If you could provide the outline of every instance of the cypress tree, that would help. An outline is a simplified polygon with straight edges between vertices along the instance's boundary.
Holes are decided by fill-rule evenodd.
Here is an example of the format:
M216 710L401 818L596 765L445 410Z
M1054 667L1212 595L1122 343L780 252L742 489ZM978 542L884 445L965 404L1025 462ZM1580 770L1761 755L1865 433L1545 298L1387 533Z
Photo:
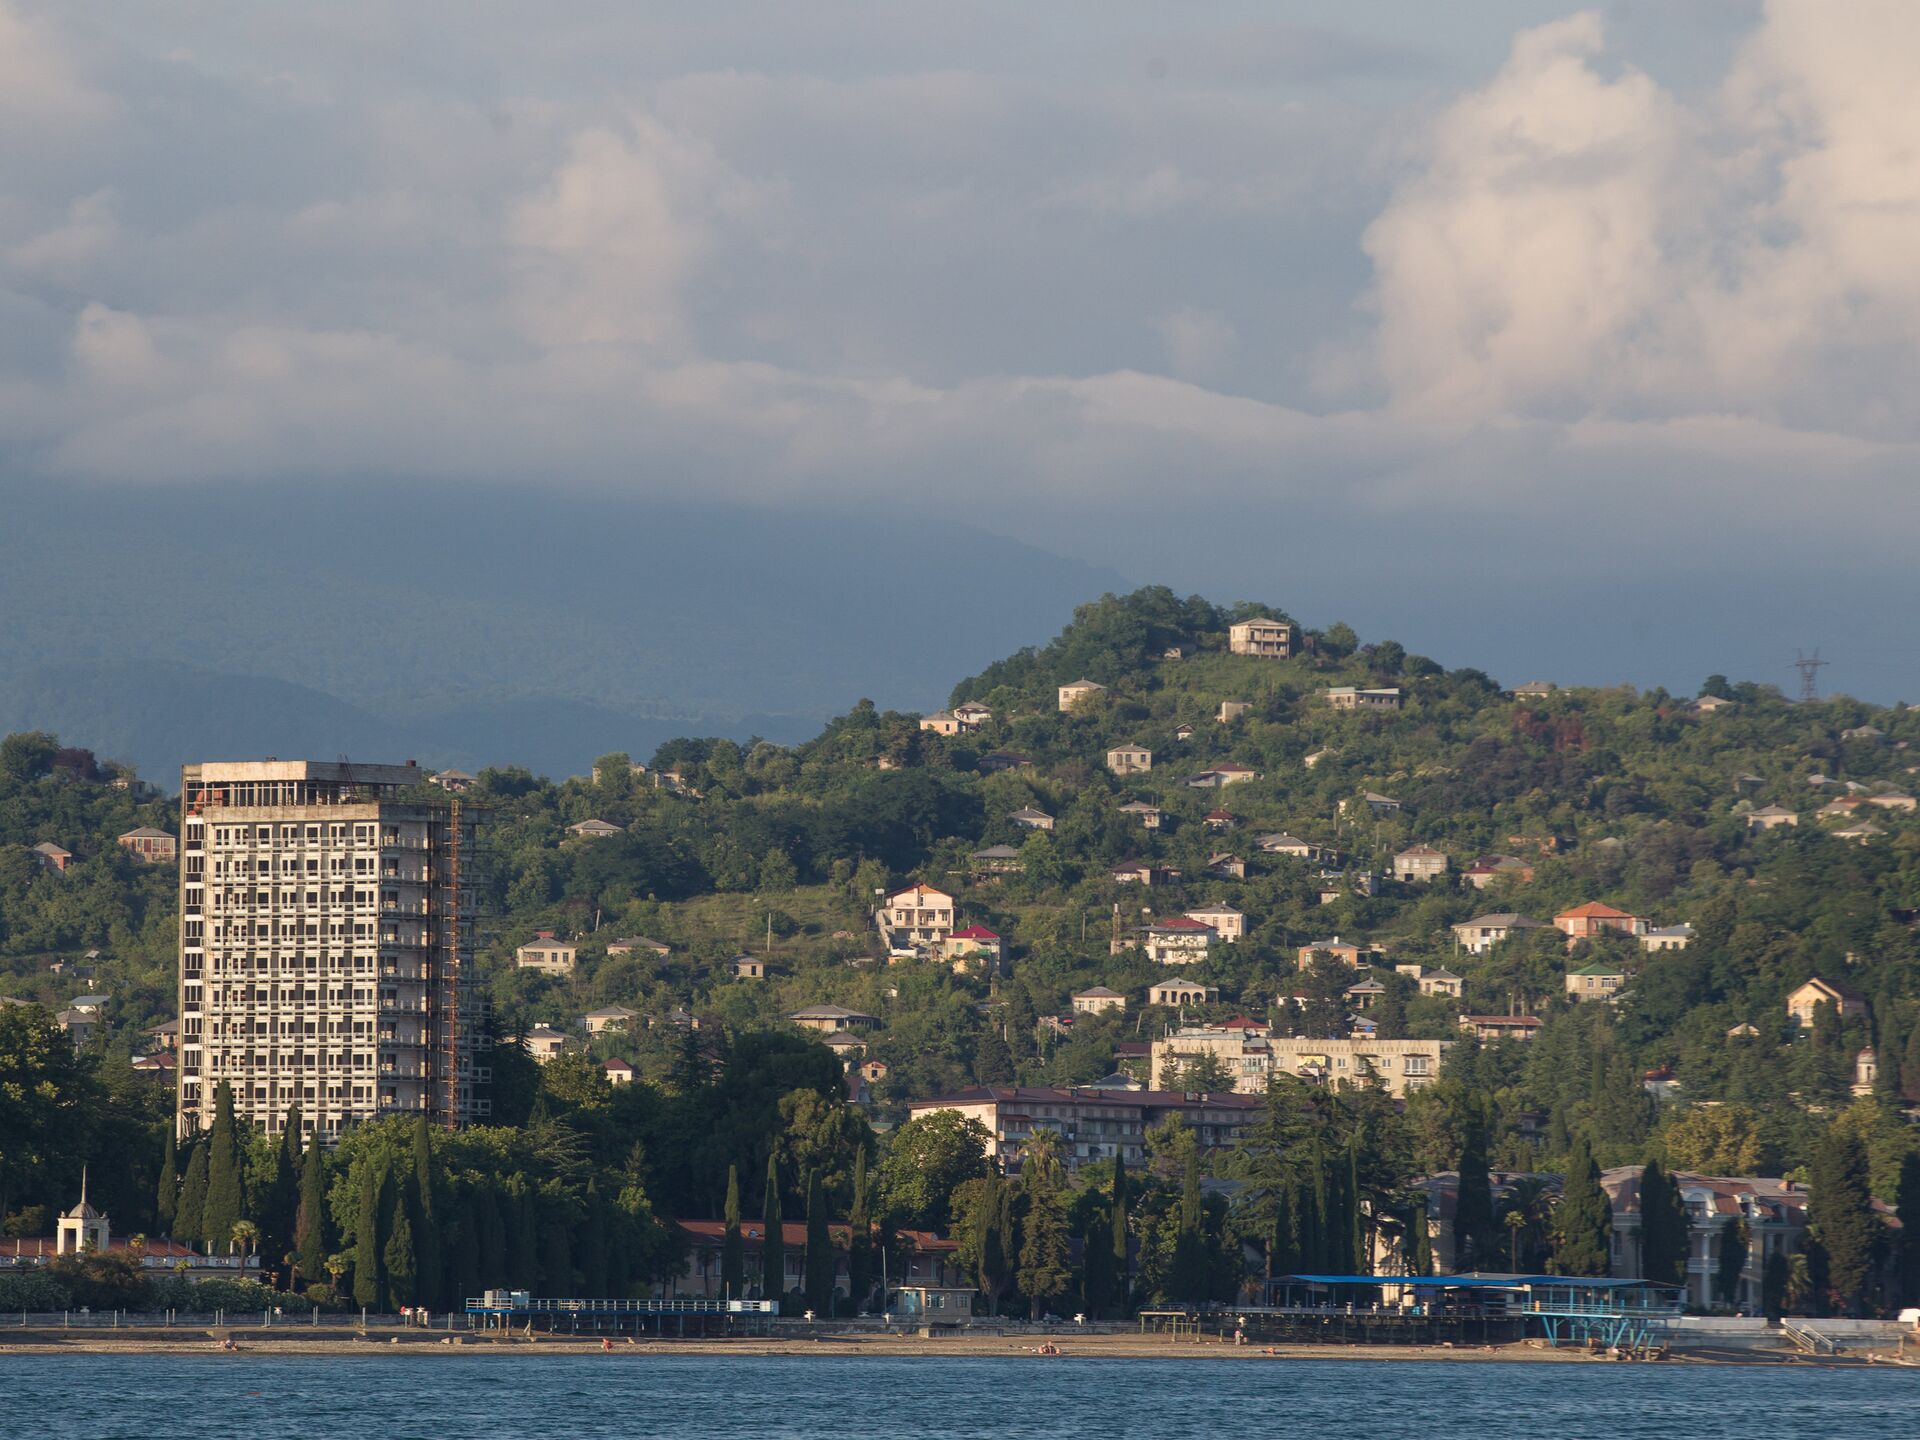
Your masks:
M1808 1211L1809 1238L1818 1249L1809 1261L1824 1260L1825 1287L1850 1316L1864 1314L1868 1289L1881 1254L1882 1224L1872 1209L1867 1154L1857 1131L1834 1124L1817 1146L1810 1176Z
M1266 1278L1273 1280L1301 1272L1300 1259L1297 1246L1298 1195L1297 1186L1287 1182L1274 1191L1273 1209L1267 1243Z
M416 1117L413 1135L412 1207L410 1217L416 1260L414 1302L433 1310L446 1308L448 1303L445 1292L443 1239L438 1191L435 1181L430 1132L426 1115Z
M295 1223L295 1244L299 1272L308 1284L319 1283L325 1274L325 1261L333 1247L326 1195L326 1164L323 1146L316 1137L303 1158Z
M1900 1063L1900 1092L1902 1099L1911 1104L1920 1104L1920 1019L1916 1021L1910 1029Z
M1457 1169L1458 1183L1454 1221L1455 1267L1457 1273L1480 1269L1498 1251L1494 1239L1494 1204L1486 1154L1485 1127L1481 1117L1475 1116L1468 1124Z
M1644 1167L1640 1180L1641 1234L1641 1277L1659 1284L1678 1285L1684 1283L1689 1247L1688 1220L1677 1185L1667 1177L1656 1157Z
M1409 1262L1410 1273L1416 1276L1432 1275L1431 1238L1427 1197L1423 1194L1410 1206L1407 1217L1410 1239Z
M976 1257L976 1285L988 1299L989 1313L996 1313L1001 1282L1004 1272L1004 1239L1002 1229L1002 1181L996 1175L989 1175L982 1180L982 1192L973 1215L973 1251Z
M360 1160L361 1177L355 1227L353 1259L353 1302L364 1309L377 1311L383 1309L383 1290L381 1272L381 1239L379 1226L382 1177L376 1174L376 1165L372 1155L363 1155Z
M549 1298L575 1298L579 1288L573 1265L570 1223L559 1214L548 1214L538 1230L540 1238L540 1284Z
M1610 1274L1611 1207L1600 1181L1600 1173L1584 1136L1576 1137L1568 1162L1563 1196L1554 1213L1555 1248L1551 1269L1557 1275L1600 1277Z
M807 1175L805 1248L803 1266L805 1303L816 1316L832 1318L835 1262L831 1243L826 1205L818 1169L810 1169Z
M1910 1153L1902 1162L1896 1193L1896 1214L1901 1224L1900 1249L1894 1275L1895 1302L1900 1308L1920 1306L1920 1154ZM1920 1026L1916 1026L1915 1034L1920 1034Z
M180 1181L177 1169L177 1143L174 1124L169 1123L165 1135L162 1164L156 1190L156 1216L162 1236L171 1236L178 1210Z
M1206 1254L1197 1146L1189 1147L1186 1158L1175 1247L1169 1280L1175 1300L1198 1302L1208 1297Z
M856 1152L852 1180L852 1197L849 1217L850 1231L848 1258L849 1290L855 1315L865 1312L873 1285L871 1198L869 1192L866 1150L863 1144Z
M595 1180L589 1179L584 1196L585 1216L579 1231L579 1242L576 1252L577 1269L580 1279L579 1291L584 1298L609 1298L609 1258L606 1228L606 1205L600 1194ZM729 1292L729 1298L739 1298L738 1288Z
M472 1186L460 1185L443 1192L443 1250L446 1268L447 1298L442 1308L450 1308L467 1297L477 1295L484 1287L480 1282L479 1229L474 1190Z
M476 1290L499 1287L509 1274L508 1240L506 1223L501 1210L501 1197L492 1181L482 1181L473 1187L469 1203L475 1258Z
M203 1244L202 1222L208 1183L208 1146L198 1142L191 1147L174 1222L176 1238L190 1245Z
M721 1258L721 1278L724 1296L729 1299L743 1298L744 1292L744 1245L741 1232L739 1187L737 1165L730 1165L723 1214L725 1225Z
M1737 1215L1722 1226L1718 1237L1714 1288L1718 1302L1723 1306L1731 1308L1739 1304L1740 1288L1750 1248L1750 1233L1744 1220Z
M1371 1273L1372 1269L1365 1240L1365 1224L1361 1199L1360 1174L1360 1138L1357 1130L1350 1139L1348 1149L1345 1194L1349 1230L1347 1243L1350 1254L1350 1273L1361 1274Z
M762 1288L764 1297L775 1301L777 1305L786 1298L785 1274L784 1217L781 1202L777 1156L769 1154L762 1209L763 1229L762 1254Z
M301 1155L299 1144L302 1111L296 1102L288 1111L279 1144L275 1146L271 1170L255 1205L260 1232L260 1247L265 1263L276 1268L287 1261L294 1246Z
M1317 1142L1309 1148L1306 1174L1300 1192L1298 1242L1301 1266L1309 1272L1323 1273L1330 1269L1325 1234L1328 1203L1328 1189L1323 1156Z
M390 1304L396 1309L413 1305L415 1299L415 1286L418 1263L411 1213L414 1207L409 1178L386 1186L390 1201L382 1260Z
M1017 1284L1029 1301L1031 1319L1039 1319L1047 1312L1050 1302L1068 1293L1073 1285L1059 1161L1049 1146L1030 1147L1023 1161L1021 1183L1027 1206L1020 1249Z
M509 1283L512 1288L532 1290L538 1288L540 1260L538 1199L521 1174L510 1176L504 1198L503 1219L506 1234L504 1250Z
M216 1112L208 1146L207 1188L200 1228L210 1254L222 1253L231 1246L233 1226L246 1216L243 1163L235 1121L231 1088L224 1080L216 1092Z
M1131 1275L1128 1216L1129 1197L1128 1180L1123 1158L1116 1152L1110 1215L1110 1242L1112 1250L1112 1291L1121 1319L1130 1311Z
M1790 1263L1785 1251L1777 1251L1768 1257L1763 1268L1761 1297L1763 1313L1769 1321L1777 1323L1785 1312L1785 1302L1790 1276Z

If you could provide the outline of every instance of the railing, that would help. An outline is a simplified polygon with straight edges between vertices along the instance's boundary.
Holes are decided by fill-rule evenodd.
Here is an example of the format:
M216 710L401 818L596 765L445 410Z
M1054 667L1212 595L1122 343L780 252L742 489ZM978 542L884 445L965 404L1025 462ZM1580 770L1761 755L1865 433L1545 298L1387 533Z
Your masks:
M1783 1334L1804 1352L1815 1355L1835 1355L1839 1353L1840 1347L1837 1342L1806 1324L1784 1319L1781 1326Z
M491 1301L486 1297L469 1297L464 1307L469 1314L729 1314L777 1314L777 1302L769 1300L656 1299L652 1300L618 1299L534 1299Z

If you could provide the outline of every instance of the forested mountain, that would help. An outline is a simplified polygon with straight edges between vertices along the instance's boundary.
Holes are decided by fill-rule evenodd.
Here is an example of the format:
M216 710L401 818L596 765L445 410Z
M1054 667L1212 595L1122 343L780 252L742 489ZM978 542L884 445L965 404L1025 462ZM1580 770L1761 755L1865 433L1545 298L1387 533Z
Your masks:
M636 765L609 754L590 777L556 783L514 766L483 770L468 797L488 814L486 973L498 1029L514 1034L539 1021L576 1032L587 1009L619 1003L644 1017L631 1029L577 1041L592 1057L630 1060L644 1082L609 1102L585 1063L505 1074L504 1116L586 1109L608 1133L594 1153L609 1167L640 1143L658 1208L714 1214L731 1164L751 1182L781 1143L821 1156L866 1143L827 1080L765 1122L811 1138L695 1141L705 1066L807 1003L835 1002L880 1018L864 1053L887 1064L872 1113L895 1122L905 1101L984 1082L1087 1083L1115 1069L1117 1043L1151 1038L1176 1017L1144 1006L1145 987L1168 973L1127 943L1140 921L1223 901L1246 915L1247 936L1184 972L1221 988L1218 1007L1187 1007L1186 1019L1248 1014L1285 1032L1346 1033L1352 970L1296 954L1333 936L1374 949L1379 1033L1456 1040L1441 1083L1398 1107L1361 1103L1326 1142L1366 1146L1353 1182L1382 1199L1413 1175L1461 1166L1467 1152L1508 1171L1563 1170L1574 1150L1615 1166L1664 1152L1673 1169L1802 1174L1837 1128L1858 1139L1879 1196L1892 1201L1917 1135L1903 1112L1920 1097L1920 819L1905 799L1920 766L1920 713L1839 699L1791 703L1773 689L1709 677L1699 698L1619 689L1510 694L1485 675L1359 639L1341 624L1299 633L1300 655L1276 661L1226 653L1234 620L1283 612L1144 591L1085 604L1055 641L996 662L950 691L992 712L976 733L945 736L863 701L800 746L674 739ZM15 738L0 786L0 988L58 1004L48 959L100 946L102 985L123 997L102 1051L123 1055L161 1010L172 949L167 883L113 852L114 826L165 818ZM960 916L1005 938L1007 976L884 956L871 919L877 894L918 879L953 894ZM1576 941L1549 927L1467 954L1451 927L1491 911L1545 920L1591 901L1692 933L1684 948L1652 951L1627 934ZM1795 1025L1786 997L1815 975L1862 997L1864 1014ZM539 928L578 941L581 961L570 977L514 969L513 951ZM1540 1016L1535 1039L1481 1045L1461 1037L1459 1012ZM1569 1004L1565 975L1602 962L1628 977L1616 1004ZM1125 993L1128 1012L1042 1024L1095 984ZM1445 855L1448 872L1429 883L1393 880L1394 857L1419 844ZM1395 965L1443 966L1465 980L1462 1000L1420 994ZM1399 709L1339 712L1327 689L1398 688ZM1168 1140L1157 1175L1164 1217L1178 1214L1184 1152ZM54 838L79 857L65 878L42 872L24 847ZM1132 744L1153 752L1145 773L1110 774L1106 752ZM1257 837L1284 834L1309 842L1318 858L1264 852ZM769 962L766 979L736 979L726 962L744 948ZM1255 777L1220 788L1189 783L1219 766L1245 766ZM1064 712L1057 687L1085 677L1106 688ZM1255 1183L1251 1159L1213 1156L1203 1168ZM1166 883L1116 882L1121 860L1148 862ZM604 839L571 835L566 827L594 817L621 828ZM1871 1046L1878 1076L1855 1097L1856 1057ZM671 947L608 955L608 943L637 935ZM1012 846L1018 868L982 866L976 851ZM852 1171L841 1155L829 1194L849 1203ZM1138 799L1160 807L1159 829L1120 807ZM1642 1083L1649 1071L1672 1072L1659 1103ZM1022 828L1020 809L1053 817L1050 832ZM1244 877L1213 868L1221 851L1245 860ZM1790 811L1797 824L1760 825L1766 807ZM1462 875L1489 857L1481 890Z

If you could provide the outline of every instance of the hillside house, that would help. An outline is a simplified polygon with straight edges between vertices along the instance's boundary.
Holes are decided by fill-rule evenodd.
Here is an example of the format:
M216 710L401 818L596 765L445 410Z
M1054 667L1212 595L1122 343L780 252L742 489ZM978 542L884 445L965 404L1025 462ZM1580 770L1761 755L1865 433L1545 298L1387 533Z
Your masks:
M1257 778L1256 771L1251 767L1233 762L1223 762L1196 773L1183 782L1190 788L1218 789Z
M1830 1005L1839 1018L1865 1018L1869 1012L1866 997L1846 985L1816 977L1805 982L1790 993L1786 1001L1786 1011L1796 1025L1805 1028L1813 1026L1817 1007L1822 1003Z
M1171 733L1174 740L1181 743L1191 740L1195 732L1195 727L1183 722L1175 727Z
M1157 983L1149 987L1147 999L1149 1005L1170 1008L1219 1004L1220 992L1218 986L1190 980L1170 980Z
M1683 923L1649 930L1640 936L1640 943L1643 950L1649 953L1684 950L1691 942L1693 931L1690 924Z
M1569 944L1611 933L1637 937L1650 927L1645 919L1597 902L1590 902L1555 915L1553 924L1567 936Z
M606 952L608 956L615 957L633 953L649 954L658 958L665 958L671 954L671 947L664 942L644 936L629 936L616 939L608 944Z
M1363 804L1373 815L1386 815L1398 813L1403 809L1402 803L1396 799L1378 792L1364 791L1357 801L1346 799L1341 800L1341 809L1344 814L1355 804Z
M1135 800L1119 806L1119 812L1137 819L1144 828L1151 830L1161 829L1163 817L1161 808L1147 801Z
M1534 868L1523 859L1510 855L1496 854L1481 857L1461 873L1463 880L1477 890L1483 890L1495 881L1503 878L1519 883L1531 883L1534 877Z
M1777 805L1769 805L1749 812L1745 819L1749 830L1768 830L1782 826L1797 826L1798 817L1796 812Z
M1151 886L1169 883L1177 873L1167 868L1136 860L1125 860L1109 869L1110 879L1116 883Z
M1247 872L1246 860L1231 852L1216 852L1209 857L1208 869L1211 874L1221 878L1245 879Z
M1232 654L1272 659L1288 659L1292 652L1293 628L1290 623L1266 618L1243 621L1229 626L1229 649Z
M1457 941L1469 954L1478 955L1485 954L1515 933L1553 928L1546 923L1512 912L1499 912L1480 916L1454 924L1451 928Z
M1017 752L1005 751L994 751L980 757L976 767L981 774L994 774L1032 766L1031 757Z
M1543 699L1557 691L1557 685L1552 681L1537 680L1524 683L1513 688L1509 693L1514 699Z
M1913 795L1897 790L1878 793L1867 797L1866 803L1884 810L1900 813L1913 813L1920 804Z
M1259 835L1254 838L1254 843L1263 853L1284 855L1303 860L1319 860L1324 854L1324 848L1284 832Z
M1828 820L1850 821L1858 810L1866 803L1862 798L1852 795L1842 795L1820 807L1815 813L1817 819Z
M1070 1001L1072 1009L1076 1013L1094 1015L1109 1012L1124 1012L1127 1006L1127 999L1119 992L1103 986L1096 986L1071 994Z
M992 710L985 705L977 702L964 702L953 707L951 712L960 723L964 732L970 732L983 726L992 719Z
M946 736L955 736L961 733L964 728L959 718L949 711L940 711L921 716L919 723L919 730Z
M1057 709L1061 712L1070 712L1081 704L1105 695L1108 688L1085 678L1058 687Z
M522 1038L522 1045L529 1057L539 1064L545 1064L563 1052L568 1046L569 1036L543 1022L532 1026Z
M1867 844L1886 833L1883 828L1870 822L1861 822L1832 832L1834 838L1854 841L1863 845Z
M1244 937L1246 925L1245 915L1231 906L1221 903L1210 903L1188 909L1185 913L1187 918L1198 921L1214 929L1223 943L1232 944L1237 943Z
M1344 686L1330 688L1324 693L1328 706L1337 711L1391 712L1399 710L1402 703L1402 691L1397 687L1367 688Z
M1368 978L1347 987L1344 993L1349 1006L1356 1010L1364 1011L1372 1007L1386 992L1386 986L1378 981Z
M1708 695L1703 695L1694 700L1687 708L1694 715L1710 715L1734 707L1736 702L1724 697Z
M1297 969L1310 970L1319 956L1328 956L1351 968L1359 969L1369 965L1377 951L1372 947L1343 941L1337 936L1300 946L1296 951Z
M1577 1003L1596 1000L1610 1001L1627 984L1627 973L1620 966L1604 963L1594 963L1568 973L1564 978L1565 992L1570 1003Z
M174 835L154 827L138 827L117 837L117 844L145 864L172 864L177 860L178 844Z
M729 959L728 968L732 978L739 980L763 980L767 973L766 962L762 958L743 953Z
M1230 724L1253 709L1251 703L1237 700L1224 700L1217 706L1215 716L1216 722L1220 724Z
M1008 818L1021 828L1051 832L1055 826L1055 820L1053 816L1032 807L1023 807L1009 813Z
M999 874L1018 873L1024 868L1019 851L1010 845L994 845L972 853L971 858L974 870L988 874Z
M1458 1001L1464 995L1464 978L1444 968L1430 970L1423 969L1415 978L1419 993L1424 996L1437 996Z
M1111 773L1122 776L1139 773L1146 773L1152 770L1152 753L1150 749L1137 745L1121 745L1109 749L1106 753L1106 766Z
M1238 818L1231 812L1223 808L1216 808L1203 816L1202 825L1209 831L1215 833L1225 833L1236 829L1239 823Z
M595 839L604 838L623 833L623 827L597 818L590 818L566 827L566 833L579 838Z
M1004 961L1004 942L1001 936L984 926L975 924L952 932L941 945L942 953L956 971L962 971L976 964L991 972L1001 967Z
M1432 847L1423 844L1411 846L1393 856L1392 866L1395 878L1404 883L1429 883L1446 875L1449 867L1449 860L1446 854Z
M1885 738L1885 732L1877 727L1869 725L1845 729L1840 732L1840 738L1849 741L1859 741L1869 743L1877 743Z
M51 841L43 841L32 847L32 854L40 865L46 870L53 873L65 873L73 858L72 852Z
M634 1070L632 1064L615 1056L603 1061L600 1067L609 1086L617 1087L631 1084L634 1079Z
M515 950L515 968L528 969L551 974L571 974L576 968L579 948L575 943L557 939L551 930L536 931L535 938Z
M432 774L427 782L451 794L462 794L470 790L476 782L476 777L459 769L448 769Z
M875 919L890 950L901 951L943 944L955 928L955 909L953 896L921 882L887 895Z
M789 1023L825 1036L843 1031L856 1032L877 1029L881 1023L879 1017L851 1010L835 1004L819 1004L789 1013L786 1018Z
M1208 950L1218 937L1212 926L1185 915L1176 915L1146 927L1142 930L1142 949L1148 959L1163 965L1184 965L1200 963L1206 959Z
M826 1033L821 1042L839 1058L844 1061L855 1058L864 1053L865 1043L860 1037L851 1031L842 1029Z
M641 1017L640 1013L619 1005L609 1005L589 1012L582 1018L589 1035L597 1035L610 1031L624 1031L630 1028L631 1022Z
M1543 1024L1537 1017L1521 1015L1463 1015L1458 1018L1459 1027L1484 1043L1510 1039L1525 1042L1531 1041Z

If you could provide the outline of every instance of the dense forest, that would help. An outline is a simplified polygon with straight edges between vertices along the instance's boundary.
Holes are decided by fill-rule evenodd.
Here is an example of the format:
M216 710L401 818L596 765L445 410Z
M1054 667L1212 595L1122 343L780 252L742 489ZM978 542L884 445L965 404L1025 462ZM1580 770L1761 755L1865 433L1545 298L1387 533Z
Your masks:
M755 1203L770 1162L789 1219L818 1203L841 1219L857 1206L891 1226L955 1227L976 1270L1001 1255L997 1293L1046 1301L1055 1211L1078 1297L1112 1296L1112 1265L1090 1260L1100 1234L1131 1227L1141 1294L1229 1294L1247 1252L1358 1259L1354 1230L1404 1213L1419 1175L1472 1168L1565 1174L1625 1163L1722 1174L1853 1175L1886 1206L1920 1206L1920 818L1905 799L1920 770L1920 713L1707 678L1698 697L1619 689L1511 690L1339 625L1300 631L1294 659L1229 655L1227 626L1277 609L1217 606L1152 589L1083 605L1056 640L995 663L951 693L992 713L975 732L944 736L863 701L798 747L685 738L557 783L507 763L481 771L467 797L486 814L485 982L500 1035L545 1023L577 1035L569 1057L497 1066L495 1127L431 1142L369 1126L328 1159L330 1246L405 1215L455 1236L528 1236L520 1273L578 1273L580 1257L541 1256L534 1238L558 1226L622 1256L635 1283L672 1259L661 1215L718 1217L743 1183ZM87 1158L115 1170L115 1208L157 1226L163 1152L166 1102L125 1068L172 1002L173 878L120 853L115 834L176 817L47 736L17 735L0 750L0 992L61 1009L85 954L109 1020L60 1085L75 1122L36 1167L25 1128L0 1132L0 1200L14 1233L35 1233ZM1440 1083L1400 1104L1365 1092L1270 1099L1260 1141L1233 1153L1197 1154L1189 1137L1159 1135L1147 1174L1117 1177L1109 1164L999 1178L958 1138L902 1122L905 1102L979 1083L1086 1084L1115 1070L1117 1044L1153 1038L1177 1018L1142 1003L1163 969L1126 942L1146 916L1174 916L1205 901L1244 911L1248 933L1190 970L1223 997L1181 1019L1252 1015L1284 1033L1345 1033L1352 971L1323 959L1302 972L1296 952L1333 936L1371 948L1379 1035L1454 1040ZM918 879L954 894L960 916L1005 938L1005 974L888 959L871 922L877 894ZM1592 900L1692 932L1684 948L1652 952L1625 934L1575 942L1546 927L1467 954L1451 927L1484 912L1551 917ZM838 1060L784 1017L824 1001L879 1017L864 1054L886 1065L867 1107L848 1104ZM1864 1013L1792 1022L1786 996L1816 975L1863 997ZM512 952L542 929L579 943L571 976L515 969ZM1533 1040L1478 1045L1458 1029L1460 1012L1539 1016ZM1599 962L1628 976L1615 1004L1568 1004L1564 976ZM1449 872L1424 884L1394 881L1392 857L1415 844L1445 852ZM1326 702L1329 686L1397 687L1399 709L1343 713ZM1058 1023L1073 992L1100 984L1127 995L1127 1011ZM1396 965L1444 966L1465 981L1461 999L1421 994ZM307 1163L255 1143L245 1193L274 1194L276 1169ZM938 1194L895 1156L935 1141L946 1145ZM617 1003L642 1017L626 1029L587 1036L582 1015ZM1324 1200L1308 1239L1282 1197L1304 1186ZM1123 744L1153 751L1145 773L1110 774L1106 752ZM1230 761L1255 775L1221 790L1188 781ZM1320 858L1264 853L1262 834L1300 836ZM1105 690L1063 712L1056 687L1085 677ZM1167 884L1118 883L1112 867L1148 861ZM618 1055L639 1081L611 1091L596 1063ZM766 978L737 979L728 962L743 950L767 962ZM57 875L30 848L51 839L75 854ZM588 818L621 827L600 839L568 832ZM999 845L1018 859L986 868L976 852ZM1768 806L1793 812L1796 824L1749 821ZM1161 825L1144 828L1130 801L1159 806ZM1052 817L1050 831L1023 827L1021 809ZM1479 890L1461 872L1498 859ZM1039 1270L1019 1278L1029 1229ZM630 936L668 946L607 953Z

